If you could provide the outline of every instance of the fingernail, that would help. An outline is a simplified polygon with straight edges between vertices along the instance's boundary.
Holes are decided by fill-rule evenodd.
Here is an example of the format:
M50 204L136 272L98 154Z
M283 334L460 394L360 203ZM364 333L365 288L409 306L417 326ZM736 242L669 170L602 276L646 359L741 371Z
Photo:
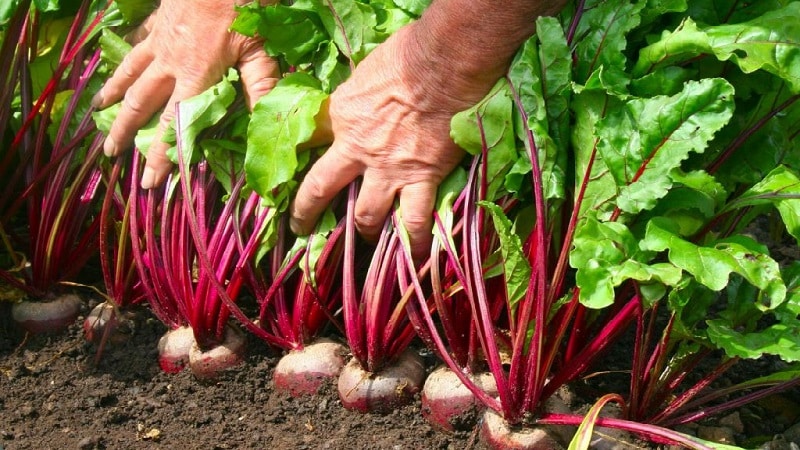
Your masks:
M295 235L302 236L308 233L303 233L303 229L299 221L293 217L290 217L289 222L290 228Z
M102 106L104 99L103 89L102 88L92 97L91 102L91 106L95 108L99 108Z
M103 147L104 154L108 157L117 156L117 151L116 144L114 140L111 136L107 136L104 142Z
M155 181L156 175L154 170L149 167L145 167L142 177L141 182L141 188L146 190L155 187Z

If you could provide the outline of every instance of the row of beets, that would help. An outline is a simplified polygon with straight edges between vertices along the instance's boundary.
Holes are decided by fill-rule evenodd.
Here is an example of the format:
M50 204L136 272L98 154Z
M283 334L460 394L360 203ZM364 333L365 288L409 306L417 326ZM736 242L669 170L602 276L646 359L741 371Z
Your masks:
M581 188L558 214L550 213L544 193L545 180L531 129L524 133L531 170L532 205L522 205L510 195L487 201L487 144L474 159L463 188L435 218L435 235L430 258L421 265L411 259L397 216L388 218L377 244L362 243L353 224L357 184L352 184L319 231L303 239L289 235L285 214L249 190L241 169L241 155L213 161L185 157L181 133L176 133L178 168L160 189L140 190L142 157L138 151L110 160L102 156L103 137L96 126L90 101L108 71L96 47L102 30L120 23L118 10L106 10L107 3L86 1L65 20L34 11L29 0L21 0L3 31L0 49L0 177L6 182L0 193L0 282L29 299L13 305L12 317L29 332L49 331L74 321L82 301L73 295L58 297L73 285L89 262L99 261L107 301L89 315L84 327L87 338L104 346L131 306L145 303L170 330L159 343L160 367L174 373L188 365L198 378L211 378L243 361L243 330L288 353L275 370L275 386L292 395L314 394L324 381L337 376L342 405L355 410L384 412L411 399L422 389L423 412L441 429L468 424L478 405L490 411L482 422L486 439L501 448L558 446L553 437L527 432L523 436L549 440L525 444L504 442L507 424L578 426L588 416L598 424L633 431L652 440L708 448L668 429L800 384L800 376L764 378L707 394L707 388L739 360L724 357L712 365L707 358L715 349L698 345L680 330L679 317L646 300L651 286L628 279L612 288L613 305L592 310L583 305L568 266L586 184L592 183L592 164L586 166ZM546 408L558 388L579 378L627 329L635 334L629 396L607 395L586 416ZM425 379L425 368L409 346L418 339L454 371L438 370ZM203 132L205 137L225 137L245 112L237 103L221 121ZM530 207L529 234L521 239L504 214ZM599 408L610 401L626 404L623 419L596 418ZM610 250L595 238L583 246L616 254L618 242L609 236ZM617 207L601 231L614 234L621 211ZM660 267L659 277L681 279L680 271ZM706 373L688 377L703 361L713 366ZM728 394L755 387L762 388L730 401ZM692 125L692 116L681 116L679 127ZM513 99L519 115L526 115L519 98ZM794 95L779 108L789 108L800 96ZM772 109L757 126L763 126L778 110ZM577 434L591 435L591 426L583 426ZM650 170L644 160L637 173ZM524 261L516 272L510 263ZM651 273L637 272L647 282ZM175 127L182 130L180 112ZM713 223L697 233L709 233Z
M96 37L116 20L86 0L76 12L57 56L55 48L43 53L37 38L56 22L35 10L30 1L22 1L7 27L0 50L3 87L0 97L0 129L3 145L0 173L6 182L0 194L0 223L3 240L1 278L4 288L18 291L21 301L12 304L12 320L29 333L52 333L74 322L84 301L72 291L86 264L100 264L106 299L84 319L85 338L102 346L112 341L133 306L146 303L169 330L159 342L160 367L167 372L179 372L187 365L199 379L211 378L243 361L245 339L240 327L287 353L275 369L275 387L292 395L312 394L336 376L344 406L361 411L385 412L411 400L421 389L426 373L419 355L407 349L416 335L404 307L410 296L403 296L397 274L403 251L389 221L378 249L358 244L351 220L343 219L323 240L322 250L315 253L312 269L305 251L318 243L286 248L291 242L283 218L245 187L244 176L230 168L228 202L222 202L221 186L205 162L183 168L161 188L143 191L138 186L141 157L137 152L110 161L102 156L102 133L97 131L88 100L99 85L102 68ZM441 428L452 429L451 421L435 412L438 404L458 413L470 413L471 393L461 388L468 405L457 406L436 400L425 410ZM36 64L52 58L54 68L43 87L31 83L42 76ZM277 241L266 255L260 254L268 228L278 226ZM331 324L345 334L351 348L320 335L330 332ZM245 315L243 307L258 314L254 319ZM362 257L370 251L374 255L371 261Z

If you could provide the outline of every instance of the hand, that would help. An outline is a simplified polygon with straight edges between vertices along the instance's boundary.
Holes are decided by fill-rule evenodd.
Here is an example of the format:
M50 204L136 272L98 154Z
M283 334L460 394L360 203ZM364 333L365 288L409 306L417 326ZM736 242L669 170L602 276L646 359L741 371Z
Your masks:
M333 144L311 168L301 184L290 210L292 230L299 235L311 232L318 217L340 190L359 176L363 177L355 212L355 222L360 233L369 240L376 239L389 212L398 196L402 219L411 239L412 254L418 259L429 253L432 236L432 216L438 185L462 159L463 153L449 137L450 121L454 114L473 105L487 93L496 79L461 79L446 68L455 66L440 60L437 68L432 67L431 58L444 59L446 55L425 56L415 23L398 31L363 60L348 80L331 95L329 112L334 139Z
M234 8L237 0L163 0L160 6L132 37L137 43L92 101L95 107L104 108L123 99L121 108L104 143L104 153L109 156L117 156L131 146L138 130L148 122L153 115L163 108L154 140L149 150L141 183L144 190L160 185L166 178L172 166L166 155L169 145L161 141L162 135L174 116L175 103L198 94L220 81L230 67L238 66L249 106L273 87L280 76L278 64L265 54L261 41L228 31L236 15Z

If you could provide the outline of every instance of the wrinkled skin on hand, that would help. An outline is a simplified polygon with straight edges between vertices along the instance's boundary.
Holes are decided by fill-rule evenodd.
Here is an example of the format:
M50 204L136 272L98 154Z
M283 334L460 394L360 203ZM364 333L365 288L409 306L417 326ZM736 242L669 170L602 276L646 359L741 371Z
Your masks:
M462 159L464 152L450 139L450 121L453 115L478 102L491 88L494 80L460 80L451 71L431 68L430 59L422 56L414 23L398 31L363 60L348 80L337 88L330 98L330 112L334 143L310 169L300 186L290 210L292 230L300 235L311 232L318 217L338 192L358 176L363 177L355 213L356 228L368 240L376 239L394 203L398 197L402 219L410 237L413 255L417 260L429 254L432 237L432 215L438 186Z
M163 107L157 133L149 150L141 186L146 189L157 186L165 180L173 165L165 155L169 146L161 141L162 134L174 116L175 103L201 93L221 80L230 67L238 67L249 106L273 88L280 75L278 64L265 54L261 41L229 31L230 26L236 16L234 0L162 0L161 5L132 36L135 46L93 99L94 107L103 108L122 100L121 109L109 132L104 145L106 156L117 156L132 146L136 133Z

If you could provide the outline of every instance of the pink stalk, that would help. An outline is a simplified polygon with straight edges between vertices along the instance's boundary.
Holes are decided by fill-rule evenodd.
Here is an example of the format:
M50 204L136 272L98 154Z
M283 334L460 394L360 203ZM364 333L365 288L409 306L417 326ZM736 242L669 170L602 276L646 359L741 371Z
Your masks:
M40 297L53 290L60 282L73 279L98 248L99 217L95 213L101 174L96 162L101 153L101 138L96 131L90 114L81 117L74 133L70 135L78 109L78 102L86 90L99 61L99 52L83 60L89 44L88 37L100 21L96 17L83 33L79 33L88 14L89 1L82 4L66 40L59 63L46 88L32 110L27 107L30 92L27 56L36 54L24 36L35 35L38 25L35 14L23 25L14 66L21 73L10 77L20 81L20 91L23 102L23 114L27 117L3 159L3 167L10 163L10 156L18 151L18 169L14 171L0 201L0 220L4 225L26 202L31 246L28 252L32 270L21 287L32 295ZM61 88L73 89L74 93L64 109L64 117L58 126L55 137L51 143L47 138L47 129L50 124L50 116L57 92ZM21 193L13 191L20 179L24 179L25 186Z
M718 398L722 398L736 391L762 387L765 388L717 405L704 407L698 411L665 420L662 424L664 426L674 426L686 423L694 422L720 413L725 411L729 411L758 400L793 388L800 385L800 378L795 378L784 382L773 382L756 384L746 382L739 385L718 389L711 393L703 397L697 399L691 404L687 404L687 407L695 407L699 405L703 405Z
M107 301L99 305L100 309L96 317L91 314L84 323L84 331L88 340L99 343L97 358L101 355L105 343L115 328L119 311L145 300L146 294L135 266L130 237L130 195L126 193L130 185L131 171L126 171L126 179L120 181L123 165L123 158L117 158L113 163L106 184L106 189L100 214L99 247L101 269L107 296ZM104 317L103 308L113 308L108 318Z
M687 448L699 450L712 450L712 448L693 440L687 436L669 429L654 425L641 423L627 420L603 417L598 417L595 423L596 426L618 429L637 434L652 442L657 442L665 444L682 445ZM585 418L581 415L557 414L545 414L536 420L536 424L547 425L564 425L579 426Z
M354 211L356 185L352 185L349 192L345 225L345 241L343 275L343 314L345 334L352 353L363 369L369 372L378 372L404 352L415 336L413 325L406 312L406 306L411 295L402 291L403 280L398 263L402 246L390 218L386 222L370 261L360 295L356 290L355 228Z

